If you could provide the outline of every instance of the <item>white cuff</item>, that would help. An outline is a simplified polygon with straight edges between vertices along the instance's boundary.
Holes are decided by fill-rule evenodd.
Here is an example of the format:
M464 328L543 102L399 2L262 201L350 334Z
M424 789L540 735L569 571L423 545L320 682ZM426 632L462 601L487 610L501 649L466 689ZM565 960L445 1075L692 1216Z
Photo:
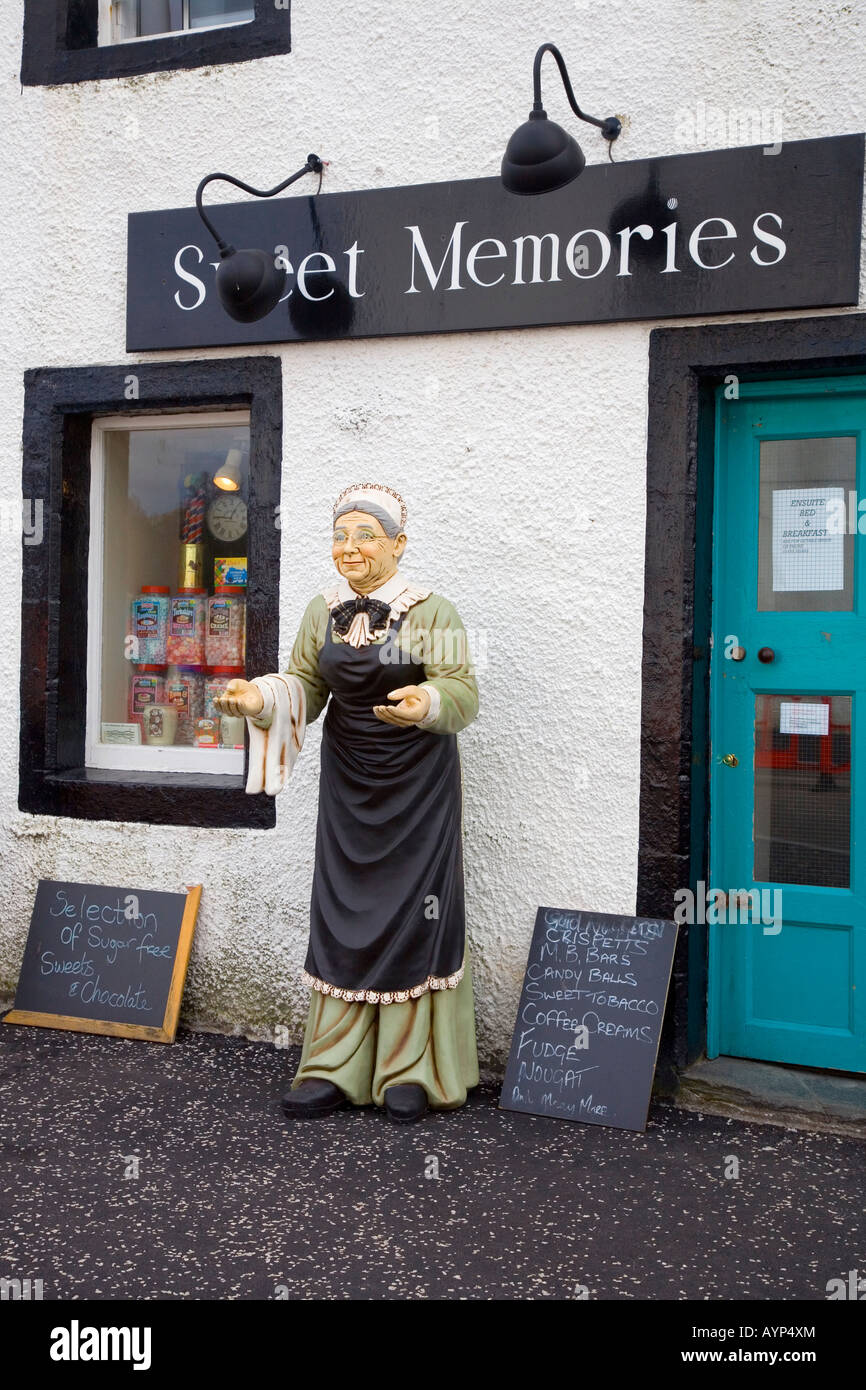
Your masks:
M270 682L261 682L256 677L251 683L258 689L262 696L264 702L262 710L258 716L248 716L250 722L258 728L265 730L269 728L272 723L275 705L275 697Z
M425 683L421 688L426 689L430 698L430 706L428 711L422 720L418 722L417 728L425 728L435 723L439 717L441 706L441 696L438 687L431 683Z

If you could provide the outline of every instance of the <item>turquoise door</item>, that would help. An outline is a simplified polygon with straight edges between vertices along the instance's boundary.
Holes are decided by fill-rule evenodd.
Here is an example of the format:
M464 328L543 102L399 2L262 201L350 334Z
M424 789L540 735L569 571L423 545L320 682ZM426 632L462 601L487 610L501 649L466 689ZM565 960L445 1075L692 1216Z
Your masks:
M740 383L738 399L717 398L711 693L708 1051L819 1068L866 1071L866 568L863 559L866 512L863 437L866 426L866 377L800 382Z

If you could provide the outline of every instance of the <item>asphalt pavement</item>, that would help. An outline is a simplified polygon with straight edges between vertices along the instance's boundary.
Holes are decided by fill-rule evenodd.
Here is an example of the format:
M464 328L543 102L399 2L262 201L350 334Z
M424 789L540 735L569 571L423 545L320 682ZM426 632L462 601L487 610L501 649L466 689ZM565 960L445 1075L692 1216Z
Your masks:
M346 1110L312 1121L286 1121L278 1103L297 1063L297 1053L238 1038L180 1031L173 1046L9 1025L0 1027L0 1278L41 1280L42 1299L255 1300L563 1300L588 1298L650 1300L827 1300L829 1282L866 1269L863 1144L854 1139L704 1116L654 1102L645 1134L500 1111L496 1089L481 1086L463 1111L433 1114L413 1126L394 1126L379 1109Z

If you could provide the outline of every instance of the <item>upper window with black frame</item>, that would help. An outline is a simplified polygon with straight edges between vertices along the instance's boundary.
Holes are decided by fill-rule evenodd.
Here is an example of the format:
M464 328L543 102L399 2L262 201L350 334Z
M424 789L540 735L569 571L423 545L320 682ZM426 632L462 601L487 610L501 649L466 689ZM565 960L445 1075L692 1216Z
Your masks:
M24 85L52 85L253 60L290 51L290 0L24 0L25 7L21 78Z
M248 23L255 19L255 4L244 0L101 0L99 31L99 43L120 43L143 38L149 38L188 31Z

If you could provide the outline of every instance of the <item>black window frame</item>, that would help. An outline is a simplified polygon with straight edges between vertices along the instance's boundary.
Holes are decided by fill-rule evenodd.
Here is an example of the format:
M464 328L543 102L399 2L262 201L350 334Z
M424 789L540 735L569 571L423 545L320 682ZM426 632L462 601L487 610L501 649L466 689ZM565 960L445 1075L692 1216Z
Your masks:
M276 824L273 797L246 795L246 761L243 775L112 770L84 767L86 701L69 698L75 689L86 689L92 421L96 415L126 415L131 423L145 415L236 409L249 410L251 464L248 505L247 667L257 673L277 670L279 638L280 500L282 441L282 371L279 357L261 356L197 361L35 369L25 372L22 484L24 500L42 503L42 536L40 544L22 543L19 808L23 811L71 818L211 827L271 828Z
M291 52L290 0L286 0L286 8L277 8L274 0L255 0L255 18L246 23L140 39L125 43L98 45L98 0L24 0L24 21L21 80L24 86L57 85L187 69L211 65L248 61Z

